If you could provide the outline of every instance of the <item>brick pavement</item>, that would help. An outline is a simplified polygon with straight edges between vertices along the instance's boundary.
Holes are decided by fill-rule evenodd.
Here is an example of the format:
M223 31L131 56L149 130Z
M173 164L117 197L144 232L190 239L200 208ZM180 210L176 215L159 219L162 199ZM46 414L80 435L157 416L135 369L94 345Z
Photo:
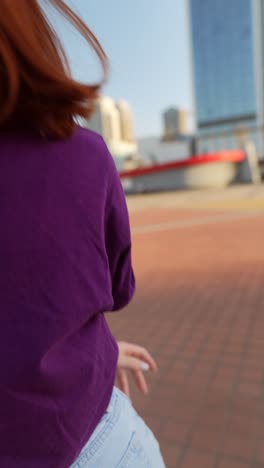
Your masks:
M253 216L220 218L216 223L214 210L191 210L191 203L173 206L171 195L167 205L164 197L164 210L160 205L158 196L151 204L137 201L131 212L131 222L134 229L134 262L137 279L137 295L126 311L110 316L110 325L117 338L143 344L153 352L160 366L159 376L151 379L151 394L146 398L133 391L134 403L159 438L168 468L264 468L264 289L263 285L264 263L264 216ZM208 220L202 223L186 224L186 220L195 219L200 216ZM175 222L175 226L167 229L167 221ZM145 233L136 228L148 226ZM159 224L160 230L152 230L152 226Z

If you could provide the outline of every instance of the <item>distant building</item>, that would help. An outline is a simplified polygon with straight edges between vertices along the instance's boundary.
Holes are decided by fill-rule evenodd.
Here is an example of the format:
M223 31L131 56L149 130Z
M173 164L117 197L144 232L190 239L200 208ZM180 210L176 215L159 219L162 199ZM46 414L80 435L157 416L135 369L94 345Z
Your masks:
M179 137L185 136L188 132L188 120L187 111L185 110L174 108L169 108L164 112L163 117L164 124L163 137L163 141L169 141L177 139Z
M262 137L256 128L264 123L264 50L263 34L264 26L264 0L189 0L193 64L193 80L199 141L199 152L236 147L242 134L244 139L251 138L259 148Z
M91 118L87 124L90 129L102 135L107 143L114 141L121 141L121 136L120 115L114 100L108 97L103 96L98 99L96 111Z
M142 162L138 154L138 146L134 136L133 127L133 116L129 104L124 101L120 101L117 105L113 98L102 96L98 99L96 106L96 111L88 121L84 120L80 124L102 135L115 161L119 171L134 167L138 167Z
M126 101L122 100L117 103L116 106L119 112L120 120L121 139L124 141L131 142L135 142L134 126L133 121L133 114L130 106Z

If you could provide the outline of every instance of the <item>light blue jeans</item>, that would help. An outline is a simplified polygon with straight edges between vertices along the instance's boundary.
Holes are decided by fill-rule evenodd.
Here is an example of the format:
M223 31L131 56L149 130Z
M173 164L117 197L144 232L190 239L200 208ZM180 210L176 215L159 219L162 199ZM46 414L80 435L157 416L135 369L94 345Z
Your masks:
M133 407L129 399L119 390L115 386L109 406L105 414L78 458L71 468L166 468L161 455L159 445L153 434L136 412Z

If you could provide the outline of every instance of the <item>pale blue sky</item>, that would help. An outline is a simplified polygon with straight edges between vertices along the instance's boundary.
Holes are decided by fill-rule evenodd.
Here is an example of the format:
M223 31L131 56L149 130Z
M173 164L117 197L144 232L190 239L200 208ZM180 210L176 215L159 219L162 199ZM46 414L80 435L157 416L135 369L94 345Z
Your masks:
M109 57L111 65L111 72L108 84L104 89L104 93L116 99L124 98L129 101L134 111L136 132L138 136L151 136L160 134L162 126L161 112L168 106L175 105L186 108L192 108L190 61L187 9L187 0L68 0L69 5L74 6L101 41ZM98 75L98 68L83 40L67 26L60 24L59 28L71 60L73 71L76 77L85 81L93 81Z

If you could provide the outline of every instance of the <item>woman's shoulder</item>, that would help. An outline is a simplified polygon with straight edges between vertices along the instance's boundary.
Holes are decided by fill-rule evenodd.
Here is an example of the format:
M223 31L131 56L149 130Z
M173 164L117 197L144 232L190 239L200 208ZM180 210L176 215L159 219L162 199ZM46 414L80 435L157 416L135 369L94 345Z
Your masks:
M105 148L105 144L103 139L101 135L87 128L77 125L71 138L72 143L78 143L76 144L85 145L86 147L97 148L98 150L102 149L101 150Z
M85 155L102 154L104 155L107 150L106 145L101 135L88 129L84 128L80 126L77 126L71 136L65 139L58 141L57 139L58 146L64 147L67 152L72 152L74 156L83 154ZM55 144L56 147L56 141Z
M106 183L107 179L109 183L116 178L116 166L113 158L102 136L99 134L83 127L77 126L71 137L61 142L62 146L54 148L62 165L69 167L69 164L72 170L72 175L76 174L80 178L87 177L97 179Z
M71 143L73 151L73 155L77 151L79 155L85 158L89 157L90 161L98 165L103 165L104 167L109 169L113 164L113 159L103 138L100 134L83 127L77 126L71 138Z

